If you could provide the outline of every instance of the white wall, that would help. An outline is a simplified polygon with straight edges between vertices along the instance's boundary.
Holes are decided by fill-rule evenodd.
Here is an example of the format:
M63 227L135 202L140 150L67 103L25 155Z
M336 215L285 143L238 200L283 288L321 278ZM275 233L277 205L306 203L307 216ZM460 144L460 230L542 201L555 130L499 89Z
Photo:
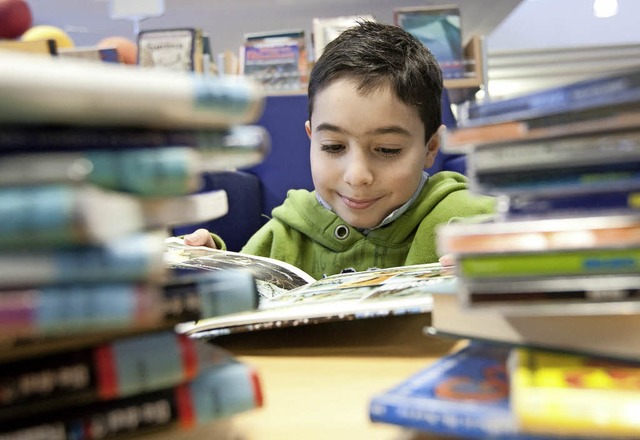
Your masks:
M506 19L502 21L487 38L489 52L509 50L520 50L548 48L570 47L640 43L640 0L618 0L619 12L616 16L608 18L596 18L593 14L593 0L524 0Z
M615 17L598 18L593 15L593 0L524 0L495 29L486 39L488 66L488 81L486 90L491 99L513 96L545 88L557 86L627 68L640 68L640 29L637 24L640 16L640 0L618 0L619 12Z
M331 17L344 15L373 14L378 21L393 23L393 8L403 6L432 5L454 3L460 6L462 17L463 35L466 40L475 35L487 35L523 0L284 0L164 0L165 12L164 16L145 20L140 25L140 29L179 27L200 27L211 36L213 51L237 50L242 43L244 33L296 28L306 29L310 35L313 17ZM33 12L35 24L47 24L57 26L68 31L76 45L86 46L95 44L104 37L118 35L134 39L133 22L126 20L111 20L109 16L109 0L28 0Z

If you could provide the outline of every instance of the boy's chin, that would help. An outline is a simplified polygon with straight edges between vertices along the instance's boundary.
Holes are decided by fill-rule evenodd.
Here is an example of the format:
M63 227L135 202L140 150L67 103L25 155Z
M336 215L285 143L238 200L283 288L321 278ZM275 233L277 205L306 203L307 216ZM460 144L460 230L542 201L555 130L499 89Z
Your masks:
M377 226L381 223L382 220L374 222L370 220L358 219L351 218L346 220L343 216L343 220L344 220L351 226L357 229L371 229Z

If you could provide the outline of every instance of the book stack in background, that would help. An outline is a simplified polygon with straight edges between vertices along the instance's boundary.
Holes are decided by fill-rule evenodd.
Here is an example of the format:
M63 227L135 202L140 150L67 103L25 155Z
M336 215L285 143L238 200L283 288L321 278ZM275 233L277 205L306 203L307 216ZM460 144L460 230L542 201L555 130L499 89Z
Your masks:
M632 70L592 79L507 100L479 104L470 110L471 118L444 143L447 151L466 151L471 190L498 197L498 218L493 222L477 224L452 224L441 227L438 236L440 253L455 255L459 285L459 300L462 310L474 311L473 317L480 317L479 313L491 313L503 318L477 329L486 338L508 339L550 347L585 351L611 356L636 358L640 350L640 334L631 330L640 326L640 215L640 127L638 119L640 104L640 71ZM489 133L492 129L499 134L461 141L466 130ZM521 135L509 137L498 128L507 124L521 126ZM436 329L455 332L443 322ZM507 335L497 324L515 329Z
M254 278L243 271L207 272L170 270L164 259L168 227L176 224L197 222L225 215L228 206L225 192L198 193L202 171L228 170L261 162L268 150L268 137L261 127L249 125L260 115L263 98L250 81L240 78L215 78L114 64L93 63L0 51L3 74L0 80L0 279L0 370L2 393L0 404L0 438L110 438L189 428L261 406L261 384L255 371L219 348L191 340L173 330L177 323L255 308L258 301Z
M308 78L309 69L308 64L308 54L305 31L301 29L292 29L279 31L248 33L244 35L244 42L240 49L240 69L241 73L253 79L262 86L263 90L267 92L299 92L304 91Z
M212 58L210 37L199 28L186 28L158 29L149 29L140 31L137 36L137 63L140 67L182 71L191 71L207 75L213 73L211 64Z
M425 331L430 334L470 339L474 343L372 401L372 419L471 438L524 438L542 436L557 438L640 438L640 291L640 72L633 69L519 97L469 106L469 119L461 122L460 129L450 132L443 146L447 152L466 152L470 187L474 192L497 196L497 218L487 222L464 222L445 224L438 229L438 253L453 255L458 286L454 294L433 293L432 325ZM448 414L441 405L452 405Z

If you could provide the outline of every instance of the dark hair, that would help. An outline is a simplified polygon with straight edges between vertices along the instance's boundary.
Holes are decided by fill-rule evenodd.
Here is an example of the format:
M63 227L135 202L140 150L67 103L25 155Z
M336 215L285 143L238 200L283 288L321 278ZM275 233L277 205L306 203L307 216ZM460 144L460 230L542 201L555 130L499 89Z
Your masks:
M308 92L308 113L311 120L315 95L338 78L346 78L353 79L359 82L358 90L365 95L388 84L402 102L417 109L425 127L426 141L432 136L441 124L442 72L433 55L418 39L398 26L369 21L360 21L354 26L344 31L336 38L328 43L310 73Z

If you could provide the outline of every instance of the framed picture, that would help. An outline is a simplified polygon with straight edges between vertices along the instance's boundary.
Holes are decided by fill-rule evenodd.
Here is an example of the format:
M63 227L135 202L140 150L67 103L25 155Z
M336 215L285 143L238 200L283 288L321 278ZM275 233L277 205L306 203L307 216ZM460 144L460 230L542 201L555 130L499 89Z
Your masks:
M202 72L203 38L202 32L195 28L180 28L178 29L161 29L143 30L138 35L138 64L142 67L149 67L170 70Z
M465 77L466 65L463 50L461 27L461 17L459 8L455 5L443 5L439 6L407 7L394 9L394 23L418 38L432 53L442 68L444 78L448 79Z
M244 43L241 49L241 73L254 79L268 91L288 91L303 90L307 80L307 55L305 39L305 32L301 30L284 30L279 31L244 34Z

